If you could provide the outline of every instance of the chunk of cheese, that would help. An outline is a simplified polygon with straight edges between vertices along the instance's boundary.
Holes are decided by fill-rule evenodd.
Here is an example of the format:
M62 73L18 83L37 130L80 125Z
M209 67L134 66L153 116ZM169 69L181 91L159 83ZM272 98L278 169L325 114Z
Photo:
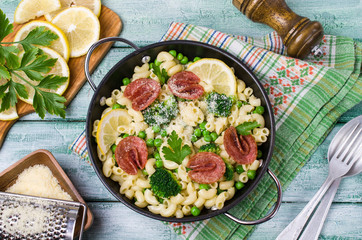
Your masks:
M63 190L59 184L58 180L54 177L51 171L48 167L44 165L39 164L28 168L23 171L18 177L17 181L11 187L6 190L6 192L42 197L72 201L73 200L70 195Z

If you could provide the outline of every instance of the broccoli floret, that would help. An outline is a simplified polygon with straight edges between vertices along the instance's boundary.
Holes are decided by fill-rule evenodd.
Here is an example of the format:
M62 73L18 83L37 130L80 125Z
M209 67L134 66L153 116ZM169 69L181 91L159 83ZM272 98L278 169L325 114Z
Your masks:
M207 105L207 110L212 113L216 116L227 117L231 114L231 108L233 104L233 98L229 97L224 94L220 94L216 92L212 92L206 97Z
M234 173L234 167L228 162L224 160L226 168L226 170L224 174L224 175L226 179L226 181L229 181L233 179Z
M176 196L177 194L181 192L181 186L172 172L163 168L156 168L156 170L150 177L150 182L151 188L153 192L157 197L164 198L168 198L172 196Z
M144 119L145 122L150 125L158 125L167 124L178 115L178 109L177 102L174 96L169 96L168 98L161 102L156 100L154 103L144 110L142 112Z
M218 154L220 153L220 148L214 143L210 143L205 145L204 145L200 147L199 152L212 152Z

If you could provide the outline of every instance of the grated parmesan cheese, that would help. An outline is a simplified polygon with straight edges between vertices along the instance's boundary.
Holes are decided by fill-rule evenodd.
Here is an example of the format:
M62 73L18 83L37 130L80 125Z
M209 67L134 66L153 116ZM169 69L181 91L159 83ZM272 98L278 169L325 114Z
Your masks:
M25 236L30 235L42 233L48 229L48 225L47 221L52 218L51 212L45 210L45 209L38 207L37 208L31 205L20 205L16 207L12 207L4 208L0 217L1 222L2 220L3 229L1 229L9 234L14 235L17 233L20 233Z
M6 190L6 192L30 195L34 196L73 201L70 195L63 190L59 184L58 180L54 177L51 171L48 167L44 165L39 164L28 168L23 171L18 177L17 181L11 187Z

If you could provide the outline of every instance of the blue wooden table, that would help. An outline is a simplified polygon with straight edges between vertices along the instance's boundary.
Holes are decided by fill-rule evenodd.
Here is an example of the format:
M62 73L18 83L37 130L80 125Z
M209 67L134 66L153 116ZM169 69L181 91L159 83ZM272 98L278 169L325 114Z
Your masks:
M11 129L0 152L0 172L21 158L33 151L42 148L52 152L88 204L95 217L93 225L85 234L85 239L177 239L177 235L169 227L158 221L147 218L132 211L119 202L106 190L95 174L92 167L69 151L68 147L84 128L87 108L93 93L90 87L86 84L81 90L67 109L67 118L63 119L48 115L45 120L40 120L36 114L32 114L19 120ZM266 26L251 22L234 7L231 0L192 0L160 0L156 1L142 0L103 0L102 3L117 13L123 21L124 27L121 36L134 42L141 47L158 41L172 21L186 22L216 29L227 33L251 36L261 36L272 31ZM329 144L332 138L343 125L352 118L362 114L362 104L360 103L341 117L329 136L316 151L308 162L285 192L280 210L274 219L258 226L250 239L274 239L298 213L312 197L319 188L327 176L328 169L326 156ZM286 0L287 4L297 13L321 22L327 34L348 36L362 41L362 2L358 0L306 0L302 1L292 0ZM362 239L362 175L343 179L335 198L321 235L321 239ZM132 49L119 45L115 45L96 70L93 78L99 82L109 69L123 57L130 53ZM0 0L0 7L12 21L15 9L20 0Z

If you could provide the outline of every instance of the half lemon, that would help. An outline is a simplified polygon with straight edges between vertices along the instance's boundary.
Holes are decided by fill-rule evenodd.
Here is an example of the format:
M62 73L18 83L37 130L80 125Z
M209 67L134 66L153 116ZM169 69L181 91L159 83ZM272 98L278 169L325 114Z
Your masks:
M227 65L222 61L218 59L208 58L204 58L193 63L186 69L196 74L201 80L200 84L204 87L205 91L208 92L215 91L221 94L226 94L227 96L236 95L236 79L233 70Z
M15 11L14 16L14 22L19 24L24 23L28 21L37 17L43 16L43 15L57 10L60 9L61 5L59 0L22 0L18 5Z
M59 10L45 14L45 17L47 21L51 21L57 14L64 10L73 6L83 6L90 9L97 17L99 17L101 12L101 0L60 0L60 2L61 6Z
M85 7L78 6L74 7L68 8L61 12L52 19L52 23L59 27L63 31L67 37L69 42L70 48L70 58L78 57L86 54L91 45L99 39L100 33L100 25L99 21L97 17L92 11Z
M102 154L106 154L110 149L111 146L115 143L117 138L119 134L118 131L118 127L122 125L127 126L130 124L132 119L127 110L121 109L114 109L105 114L101 119L98 125L96 137L97 143Z

